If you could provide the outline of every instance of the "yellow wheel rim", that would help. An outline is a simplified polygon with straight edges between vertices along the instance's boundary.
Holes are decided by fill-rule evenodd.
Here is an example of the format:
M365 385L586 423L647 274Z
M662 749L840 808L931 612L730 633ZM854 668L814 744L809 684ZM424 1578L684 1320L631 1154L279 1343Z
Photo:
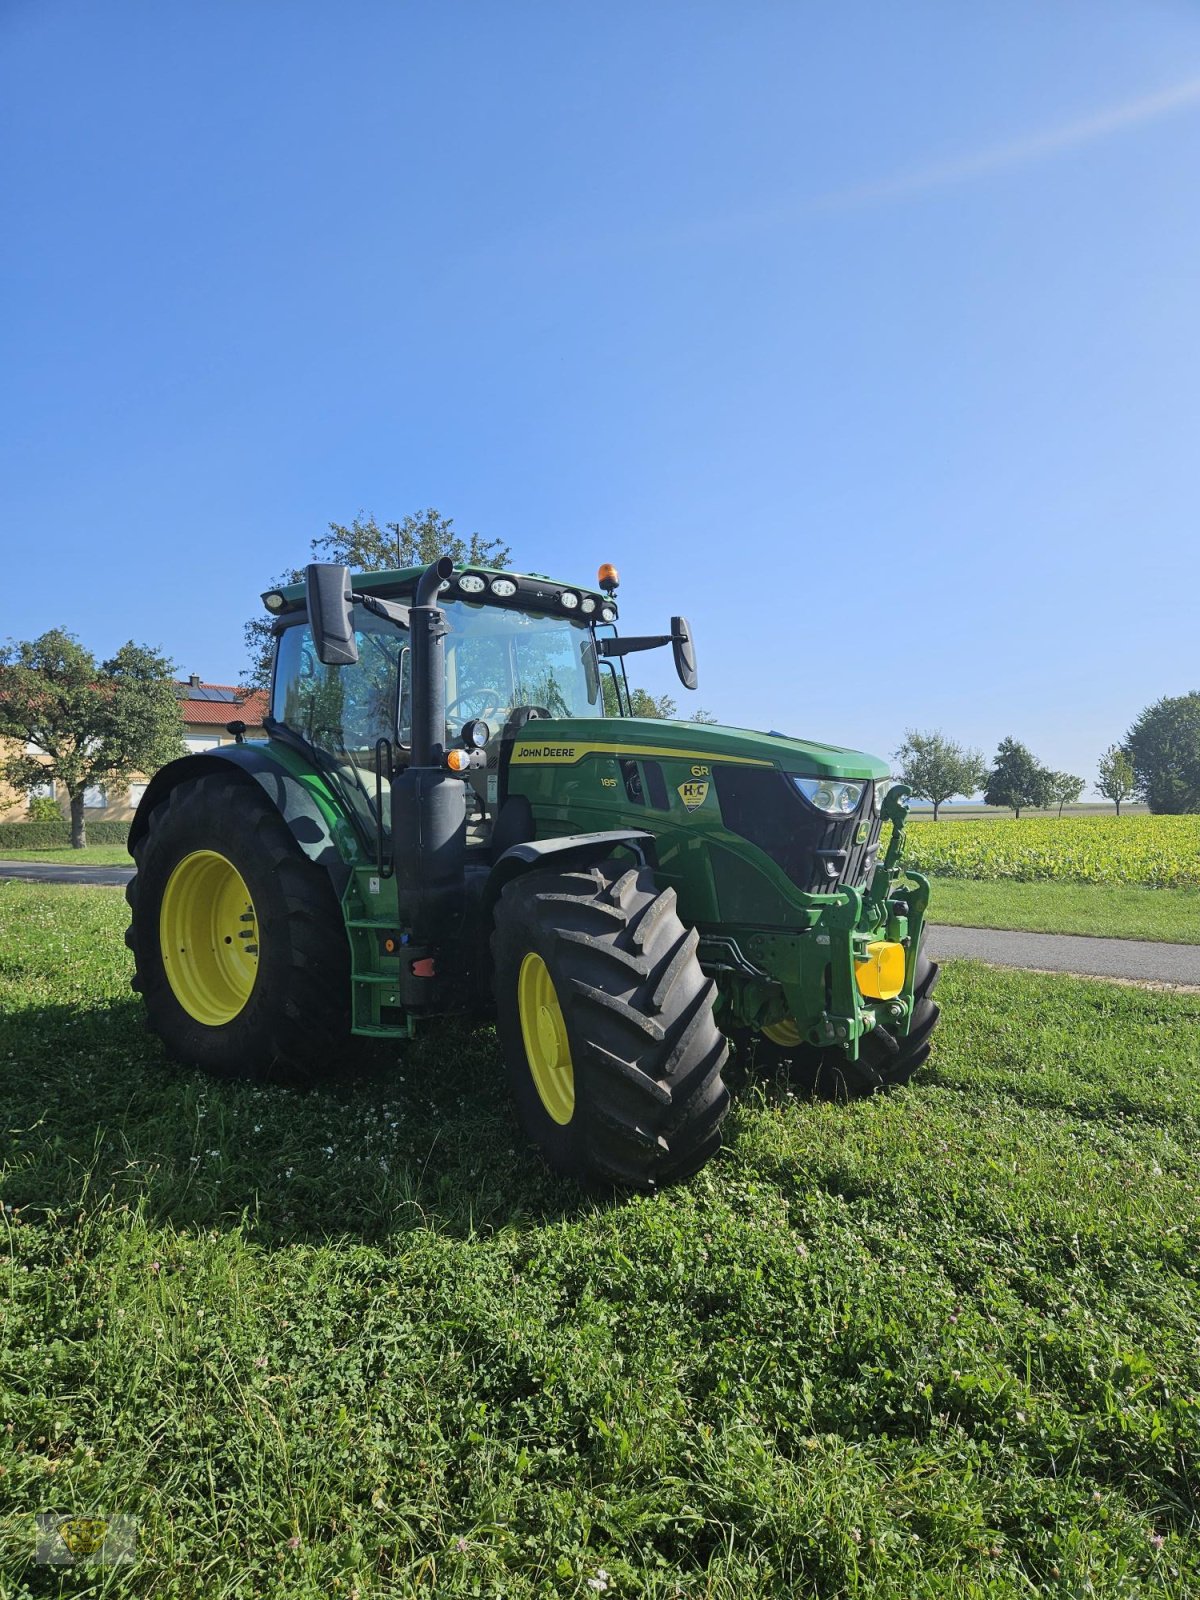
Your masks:
M518 1008L527 1061L536 1090L547 1113L557 1124L565 1126L571 1121L575 1107L574 1073L565 1021L552 978L544 960L536 952L529 952L523 959L518 978L517 994Z
M781 1047L796 1047L802 1042L800 1033L793 1019L788 1018L770 1025L763 1026L760 1031L771 1042Z
M160 946L165 973L177 1001L192 1018L208 1026L221 1026L233 1020L244 1008L254 987L258 965L258 930L253 902L241 874L227 858L213 850L199 850L184 856L172 871L163 894L159 920Z

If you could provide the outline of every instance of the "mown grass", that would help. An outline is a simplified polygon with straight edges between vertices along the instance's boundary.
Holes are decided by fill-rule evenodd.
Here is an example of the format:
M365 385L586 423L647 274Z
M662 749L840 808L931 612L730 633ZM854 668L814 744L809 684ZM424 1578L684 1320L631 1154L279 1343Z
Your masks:
M4 1149L3 1505L11 1592L177 1596L510 1596L795 1597L1190 1596L1200 1583L1196 1512L1200 1293L1200 998L958 965L944 975L945 1018L932 1067L902 1093L851 1107L802 1103L779 1081L741 1076L726 1149L692 1184L654 1199L588 1199L547 1175L519 1144L488 1029L447 1031L414 1047L396 1072L311 1096L207 1081L170 1065L138 1025L113 891L0 884L0 1092ZM123 1511L143 1520L139 1564L58 1577L30 1564L29 1514L40 1509Z
M1200 944L1200 889L1153 889L1135 885L1101 885L1060 883L980 882L939 876L933 883L930 916L933 921L953 925Z
M0 848L0 861L41 861L69 865L114 865L131 866L132 862L126 846L121 845L90 845L77 850L67 846L49 849L14 849Z

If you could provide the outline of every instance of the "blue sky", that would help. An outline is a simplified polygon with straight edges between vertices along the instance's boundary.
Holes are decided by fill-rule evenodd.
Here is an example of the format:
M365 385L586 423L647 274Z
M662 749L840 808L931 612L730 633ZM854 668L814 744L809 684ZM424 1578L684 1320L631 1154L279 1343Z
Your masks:
M1146 702L1196 687L1197 476L1200 463L1200 11L1192 4L754 4L306 3L4 0L0 8L0 452L1 636L66 625L102 654L130 636L165 647L183 671L231 681L241 669L241 624L276 571L304 559L310 537L364 509L385 521L427 504L514 547L514 565L587 580L602 559L621 566L624 626L657 631L674 609L690 614L700 643L701 689L680 707L889 753L907 725L939 728L988 752L1012 733L1049 764L1086 775ZM647 687L672 689L666 655L637 662Z

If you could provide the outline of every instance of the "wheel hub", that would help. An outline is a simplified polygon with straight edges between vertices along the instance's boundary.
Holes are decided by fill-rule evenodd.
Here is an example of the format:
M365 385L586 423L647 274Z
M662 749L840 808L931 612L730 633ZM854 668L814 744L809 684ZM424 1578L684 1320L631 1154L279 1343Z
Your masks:
M527 1062L534 1085L547 1114L557 1123L564 1126L572 1120L575 1106L574 1071L565 1021L552 978L543 958L531 950L523 959L518 979L518 1009Z
M159 919L160 949L165 974L176 999L187 1014L207 1027L220 1027L232 1021L248 1002L257 976L259 947L255 908L245 882L232 862L215 850L200 850L187 854L175 865L164 889Z

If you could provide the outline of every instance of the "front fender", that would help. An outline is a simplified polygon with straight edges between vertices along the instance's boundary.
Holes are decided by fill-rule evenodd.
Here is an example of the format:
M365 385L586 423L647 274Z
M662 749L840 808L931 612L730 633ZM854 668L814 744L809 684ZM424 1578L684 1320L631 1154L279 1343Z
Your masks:
M571 835L519 843L506 850L493 865L483 892L483 910L487 922L504 887L522 874L547 866L562 868L591 866L608 859L621 847L629 848L641 865L653 867L656 863L653 834L637 830L614 830L588 834Z
M150 813L178 784L208 773L227 773L231 765L262 789L283 819L302 853L329 873L339 900L349 879L351 866L337 840L340 832L348 839L353 836L348 820L341 818L333 801L322 807L309 786L280 759L270 745L246 743L215 747L208 751L182 757L159 769L148 784L130 827L128 846L130 853L148 830Z

